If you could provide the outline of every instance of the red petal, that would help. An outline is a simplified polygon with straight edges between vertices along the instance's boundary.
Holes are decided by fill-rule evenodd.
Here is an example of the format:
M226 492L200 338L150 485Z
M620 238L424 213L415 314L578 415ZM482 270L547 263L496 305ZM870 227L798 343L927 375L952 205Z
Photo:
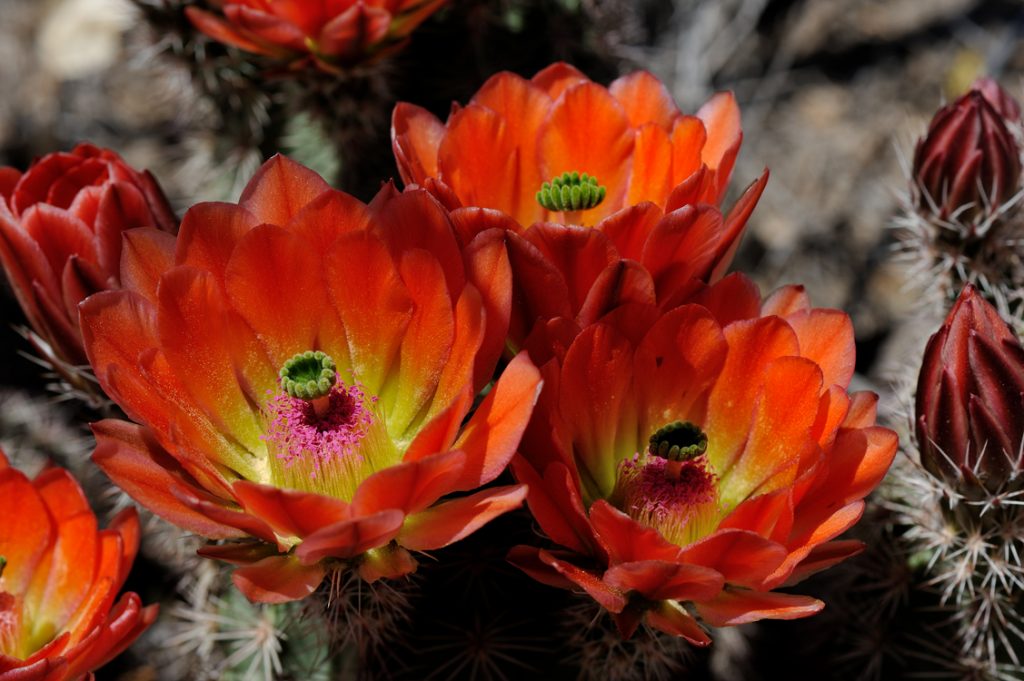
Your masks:
M731 529L723 529L683 549L679 559L684 562L707 566L722 574L727 583L749 587L758 584L779 567L787 555L786 549L782 546L750 531Z
M792 586L812 575L819 572L862 552L865 548L865 543L855 540L845 540L841 541L832 541L817 545L809 553L796 567L785 582L785 586Z
M690 601L701 601L713 599L722 589L724 585L723 576L715 570L702 565L684 564L672 561L650 560L614 564L605 573L603 579L608 585L626 592L634 591L651 600L659 600L668 599Z
M760 178L749 186L733 206L725 218L723 234L715 260L714 268L711 274L710 281L716 281L723 277L733 259L738 248L748 220L759 200L767 184L769 173L766 168Z
M357 57L387 36L392 17L386 9L371 6L358 2L328 22L319 33L319 50L323 55L345 59Z
M534 579L541 583L558 588L575 589L575 583L566 578L555 568L541 560L539 555L543 550L536 547L520 545L512 548L509 552L507 559L510 563L521 570Z
M668 542L654 529L641 525L601 498L590 507L590 519L599 538L607 550L612 564L651 560L678 562L681 548Z
M173 265L176 241L174 236L166 232L150 227L144 227L126 231L123 236L120 267L120 277L122 287L133 291L143 296L151 302L155 302L157 285L161 275Z
M304 564L310 564L325 558L335 558L346 559L355 557L371 549L383 546L396 537L401 529L406 515L397 509L389 509L366 516L341 521L325 527L304 538L295 550L295 554Z
M698 110L697 115L704 123L708 136L702 150L701 159L711 169L717 171L720 194L724 193L742 138L739 109L731 92L720 92L715 95Z
M441 141L446 131L445 127L435 116L419 106L399 101L392 114L392 125L391 129L392 147L403 182L407 185L415 183L422 185L428 177L439 177L438 154Z
M711 644L711 639L695 620L682 606L671 601L662 601L657 607L647 611L646 616L648 624L670 635L682 637L696 646L705 647Z
M525 485L511 485L502 487L489 488L471 495L445 502L409 517L398 536L398 543L408 549L423 551L441 548L466 537L496 517L520 506L526 495Z
M545 534L555 542L582 554L600 556L602 550L598 544L583 507L579 492L566 466L557 462L545 467L543 479L529 462L518 456L513 459L511 467L516 480L528 486L528 492L526 500L531 513L540 525Z
M359 576L365 581L371 583L383 578L396 579L416 571L417 562L407 550L400 546L390 544L378 549L374 549L364 553L358 567Z
M222 18L193 6L185 7L185 12L191 22L198 30L216 40L255 53L272 55L274 51L237 31L234 27Z
M595 575L566 561L561 560L546 550L541 550L538 555L541 560L554 568L563 576L585 591L601 605L612 613L620 613L626 608L628 601L623 593L607 584Z
M232 575L232 580L237 588L251 601L266 603L283 603L301 599L312 594L323 580L325 573L325 568L318 564L304 565L292 556L271 556L251 565L236 569Z
M806 596L769 592L761 592L742 590L725 590L713 601L696 604L698 611L703 620L713 626L733 626L765 619L795 619L810 616L820 611L825 606L821 601Z

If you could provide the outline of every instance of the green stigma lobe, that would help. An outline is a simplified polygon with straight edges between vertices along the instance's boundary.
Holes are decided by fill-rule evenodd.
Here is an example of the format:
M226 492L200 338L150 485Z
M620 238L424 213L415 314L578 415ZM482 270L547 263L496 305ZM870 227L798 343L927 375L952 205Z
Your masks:
M650 437L648 451L652 455L671 461L687 461L697 458L706 452L708 442L707 435L697 426L690 422L675 421L659 429Z
M599 184L596 178L587 174L573 171L555 177L549 182L545 182L536 194L536 198L539 204L549 211L578 211L593 208L600 204L606 196L606 187Z
M2 577L5 568L7 564L7 560L4 556L0 556L0 577Z
M282 389L292 397L308 401L326 396L331 390L337 380L336 367L332 358L321 351L307 351L295 355L285 362L279 373L280 380Z

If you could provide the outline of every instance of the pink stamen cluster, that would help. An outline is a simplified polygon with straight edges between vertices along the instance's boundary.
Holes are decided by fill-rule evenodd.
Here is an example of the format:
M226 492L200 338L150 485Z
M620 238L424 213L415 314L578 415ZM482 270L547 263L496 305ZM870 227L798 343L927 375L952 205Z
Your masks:
M632 517L653 523L673 519L682 520L696 507L714 500L716 476L707 469L707 459L703 455L685 462L672 462L661 457L636 454L631 460L624 461L621 466L620 482L623 493L623 509Z
M359 457L358 446L373 422L373 414L365 405L365 395L359 385L346 386L339 378L324 399L328 400L327 406L319 416L313 402L290 396L283 389L273 394L266 407L270 418L268 429L262 439L274 446L278 458L284 461L287 468L300 461L312 465L314 477L323 465L348 458Z

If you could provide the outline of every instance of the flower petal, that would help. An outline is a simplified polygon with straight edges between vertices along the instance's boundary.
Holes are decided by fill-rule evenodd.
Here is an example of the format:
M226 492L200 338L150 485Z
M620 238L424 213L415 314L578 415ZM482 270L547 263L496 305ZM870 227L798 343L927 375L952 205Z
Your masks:
M232 575L232 580L237 588L251 601L265 603L283 603L304 598L312 594L323 580L326 569L319 564L305 565L292 556L282 556L278 555L265 558L251 565L236 569Z
M397 538L399 544L408 549L424 551L441 548L466 537L496 517L520 506L526 495L526 487L521 484L486 489L474 494L442 503L413 515L409 516Z
M814 615L824 607L824 603L812 597L772 592L763 592L726 589L714 601L698 603L697 608L702 619L710 625L719 627L739 625L764 619L795 619Z
M348 559L359 555L370 549L383 546L395 538L401 528L406 515L398 509L388 509L366 516L356 517L326 526L304 538L295 550L295 555L305 564L314 563L324 558Z

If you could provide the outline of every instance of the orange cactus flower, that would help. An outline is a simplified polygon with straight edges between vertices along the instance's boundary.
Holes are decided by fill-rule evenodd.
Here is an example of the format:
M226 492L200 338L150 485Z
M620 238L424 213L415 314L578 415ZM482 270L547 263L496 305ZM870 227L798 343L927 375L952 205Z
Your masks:
M98 530L97 520L76 481L62 468L48 468L32 480L10 466L5 454L0 450L0 496L6 508L0 527L0 678L4 681L59 681L83 678L124 651L156 618L158 605L143 607L136 593L127 593L116 599L134 560L139 540L139 524L134 508L121 512L106 530Z
M0 261L35 335L30 338L40 355L56 367L85 364L76 305L91 293L118 287L123 231L140 226L170 232L176 231L177 221L157 183L149 173L133 170L114 152L83 143L70 152L49 154L36 162L23 174L11 167L0 168Z
M393 148L403 182L429 187L450 204L500 210L524 228L541 221L600 227L605 219L629 207L647 204L665 214L683 206L701 203L718 205L723 198L742 140L739 110L731 93L718 93L693 116L681 114L665 86L648 72L638 71L618 79L605 89L568 64L556 62L528 80L507 72L491 77L464 108L456 105L445 124L427 111L410 103L399 103L393 112L392 131Z
M188 17L199 30L218 41L258 54L289 62L291 68L299 68L310 61L323 70L330 72L392 54L401 49L414 29L445 4L446 0L337 0L312 2L305 0L217 0L222 16L194 7L185 8Z
M736 625L765 618L786 619L813 615L824 605L811 597L773 592L860 551L860 542L834 539L860 519L866 495L881 481L895 455L897 439L894 432L874 425L876 397L870 393L846 394L854 369L854 342L850 319L840 311L811 308L802 288L784 288L762 303L755 285L736 274L700 293L701 304L685 305L663 314L639 304L584 329L542 369L544 389L512 469L518 480L529 485L528 505L546 534L562 548L515 547L510 559L541 582L584 591L612 613L627 638L641 622L703 646L711 641L692 613L712 626Z
M331 188L313 172L280 156L266 163L246 188L239 204L201 203L186 213L176 243L153 232L142 232L122 266L123 289L90 297L80 309L88 356L103 389L139 425L110 419L93 425L98 443L92 459L133 498L171 522L209 538L233 540L204 548L202 554L242 565L234 574L235 583L250 599L277 603L311 594L329 570L351 566L367 581L410 573L417 565L410 552L440 548L465 536L494 517L521 504L526 490L520 485L491 488L445 501L445 494L473 490L497 477L512 457L536 399L540 374L524 355L513 359L466 425L461 425L501 353L507 320L508 274L495 269L481 275L464 265L460 245L468 254L491 245L459 244L447 211L422 189L398 194L390 185L368 206Z

